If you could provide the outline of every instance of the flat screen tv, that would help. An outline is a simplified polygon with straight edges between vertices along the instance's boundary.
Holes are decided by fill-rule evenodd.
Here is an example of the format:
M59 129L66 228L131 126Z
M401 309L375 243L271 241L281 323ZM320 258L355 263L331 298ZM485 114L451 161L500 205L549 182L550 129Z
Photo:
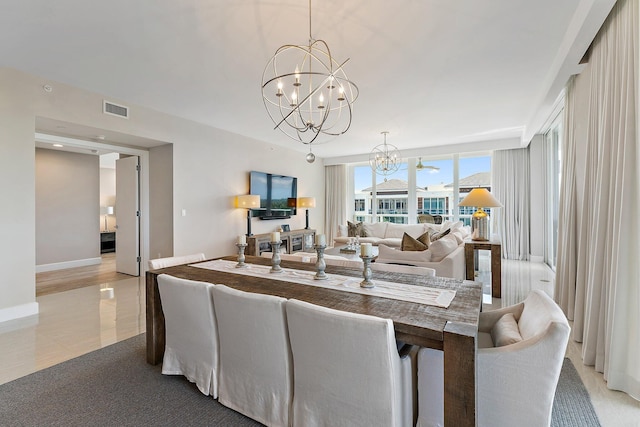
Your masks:
M250 194L256 195L260 196L260 209L252 209L252 216L264 219L284 219L296 214L297 182L297 178L288 176L252 171L250 173Z

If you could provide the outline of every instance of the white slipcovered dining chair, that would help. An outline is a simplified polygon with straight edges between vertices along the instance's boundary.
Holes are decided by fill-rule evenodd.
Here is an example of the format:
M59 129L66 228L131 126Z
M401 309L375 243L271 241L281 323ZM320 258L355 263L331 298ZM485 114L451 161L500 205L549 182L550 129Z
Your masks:
M480 313L478 339L477 367L478 427L523 426L539 427L550 425L553 402L570 332L568 321L559 306L541 290L534 290L519 304L497 310ZM443 426L443 396L444 392L443 373L443 351L421 348L418 355L418 427Z
M218 284L213 290L220 345L219 400L222 404L266 425L288 427L292 393L292 365L285 311L286 298L240 291Z
M195 384L202 393L217 398L218 392L218 336L211 291L215 285L209 283L189 280L162 274L157 278L162 308L165 320L165 348L162 366L162 373L166 375L182 375Z
M161 258L154 259L148 261L149 269L152 270L163 268L171 267L173 266L203 261L205 260L205 253L198 253L196 254L191 254L182 256L178 256Z
M408 355L400 357L396 345L393 323L390 319L339 311L296 300L288 300L286 306L288 327L293 358L294 380L292 426L409 426L413 424L413 382L411 359Z

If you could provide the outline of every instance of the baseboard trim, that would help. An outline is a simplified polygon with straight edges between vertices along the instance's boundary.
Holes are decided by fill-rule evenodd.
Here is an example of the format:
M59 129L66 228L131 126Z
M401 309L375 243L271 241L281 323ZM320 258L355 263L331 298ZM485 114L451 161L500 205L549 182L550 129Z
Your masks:
M30 316L37 315L39 311L39 304L35 302L14 306L2 309L0 309L0 323L12 320Z
M47 264L37 265L35 269L37 274L38 273L59 270L63 269L80 267L93 265L97 265L101 264L102 260L99 256L96 258L92 258L76 260L68 261L64 262Z

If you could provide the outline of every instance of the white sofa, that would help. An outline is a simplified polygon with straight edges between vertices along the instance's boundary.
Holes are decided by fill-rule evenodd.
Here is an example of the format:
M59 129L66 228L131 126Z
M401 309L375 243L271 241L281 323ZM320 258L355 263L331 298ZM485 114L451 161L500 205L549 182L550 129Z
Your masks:
M454 223L446 221L442 224L397 224L384 222L380 223L361 223L366 236L358 237L359 243L367 242L378 246L379 255L374 263L396 264L430 268L436 270L436 275L442 277L449 277L463 280L465 276L465 261L463 240L470 235L469 227L464 227L461 222ZM451 234L444 237L436 246L425 251L404 251L400 250L404 233L416 239L426 232L436 233L451 229ZM339 226L340 235L334 238L334 245L347 244L352 237L347 236L348 226Z
M362 223L366 236L362 236L358 237L360 243L371 243L375 245L383 244L390 247L400 247L403 235L405 232L412 237L417 238L425 232L429 230L440 231L440 225L430 224L399 224L384 222L378 223ZM334 238L334 245L345 244L349 242L348 229L346 225L339 227L339 235Z
M401 251L398 249L388 247L385 245L379 245L379 255L375 262L377 263L409 265L413 266L431 268L436 271L436 276L443 277L447 277L465 280L465 263L464 244L460 244L450 253L441 259L435 260L432 258L432 254L430 250L422 251Z

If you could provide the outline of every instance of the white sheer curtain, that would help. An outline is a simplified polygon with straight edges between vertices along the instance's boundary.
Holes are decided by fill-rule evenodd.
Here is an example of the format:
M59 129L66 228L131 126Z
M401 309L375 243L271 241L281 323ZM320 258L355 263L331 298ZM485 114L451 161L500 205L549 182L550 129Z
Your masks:
M576 305L576 286L577 240L577 213L578 213L576 196L576 145L573 126L575 113L575 77L572 77L567 85L565 94L564 122L563 127L564 131L562 152L562 173L559 200L557 253L556 266L556 280L555 299L570 320L575 320L575 309L577 305L582 306L584 301ZM574 323L573 333L575 336L577 327Z
M638 206L640 186L636 99L638 76L637 62L638 20L638 0L624 0L617 3L593 42L587 67L567 88L566 122L563 152L564 158L560 207L559 249L556 276L556 298L570 318L574 319L573 338L583 343L582 352L584 363L603 373L609 388L623 391L640 400L640 281Z
M503 204L503 208L492 208L492 215L501 239L502 255L505 259L529 260L529 197L530 192L529 179L529 148L518 149L494 151L493 155L492 168L492 194Z
M325 167L325 226L324 228L328 244L333 246L333 238L338 235L338 225L343 225L347 223L346 213L347 211L347 165L333 165Z

